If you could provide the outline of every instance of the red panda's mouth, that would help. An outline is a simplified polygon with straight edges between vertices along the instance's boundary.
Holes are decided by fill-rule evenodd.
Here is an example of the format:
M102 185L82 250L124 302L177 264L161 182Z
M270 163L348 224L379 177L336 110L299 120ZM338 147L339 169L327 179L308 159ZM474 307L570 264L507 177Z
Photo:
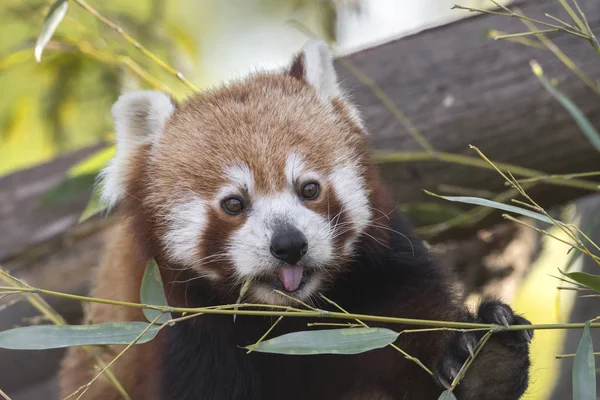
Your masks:
M286 290L290 292L297 290L301 283L303 275L303 267L300 265L294 264L296 265L286 265L280 268L278 274L281 282Z
M284 265L275 272L271 274L263 275L259 277L255 278L255 282L264 284L281 291L289 293L295 292L303 288L310 279L313 274L313 270L299 265Z

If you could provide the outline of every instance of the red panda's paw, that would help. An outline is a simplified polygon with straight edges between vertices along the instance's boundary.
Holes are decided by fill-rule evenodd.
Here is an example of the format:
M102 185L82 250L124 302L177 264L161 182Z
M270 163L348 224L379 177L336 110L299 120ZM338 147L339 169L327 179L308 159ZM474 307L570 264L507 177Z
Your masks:
M531 322L524 318L515 314L509 306L497 300L483 302L478 309L478 322L489 324L494 324L501 325L506 327L514 325L531 325ZM508 346L525 346L531 342L533 338L533 330L523 330L519 331L502 332L494 334Z
M529 344L533 337L533 331L527 330L494 333L481 350L454 391L458 400L485 399L493 400L497 399L514 400L520 399L528 386L530 361L529 356ZM450 388L454 379L469 356L473 355L485 331L468 331L464 332L456 332L448 343L434 373L434 377L440 386L446 389ZM470 315L463 321L507 326L518 325L531 325L528 320L515 314L509 306L496 300L492 300L481 303L476 315Z

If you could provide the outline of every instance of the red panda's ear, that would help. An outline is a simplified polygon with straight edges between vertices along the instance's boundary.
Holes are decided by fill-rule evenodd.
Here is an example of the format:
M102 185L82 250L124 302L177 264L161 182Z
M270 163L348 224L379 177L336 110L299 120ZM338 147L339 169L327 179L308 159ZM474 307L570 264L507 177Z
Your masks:
M327 44L321 40L309 40L303 47L301 51L297 54L287 72L295 78L302 79L314 87L321 96L328 100L339 97L341 93L333 63L333 57Z
M294 58L286 73L297 79L303 80L314 87L319 95L323 99L329 104L336 103L339 112L343 110L343 115L354 123L364 134L368 134L365 129L359 112L339 86L331 52L327 44L321 40L310 40L304 45L302 49Z
M115 125L116 141L116 155L103 170L100 177L102 186L101 197L107 207L111 208L119 202L125 195L127 177L130 173L133 155L141 146L152 143L160 135L165 123L171 116L175 110L177 104L168 95L157 91L134 91L122 95L113 106L111 110Z

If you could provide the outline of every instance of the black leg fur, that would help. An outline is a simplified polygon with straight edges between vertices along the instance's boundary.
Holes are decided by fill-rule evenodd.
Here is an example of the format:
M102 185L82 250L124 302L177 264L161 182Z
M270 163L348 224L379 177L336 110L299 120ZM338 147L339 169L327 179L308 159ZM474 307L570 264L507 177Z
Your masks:
M503 332L495 333L488 341L467 372L465 377L455 390L458 400L485 399L496 400L515 400L521 398L528 385L530 363L529 358L529 344L533 337L533 331L527 331ZM438 383L443 387L448 388L469 355L473 353L479 341L486 332L480 331L457 332L446 346L442 357L437 366L435 377ZM486 300L480 304L476 315L467 314L462 321L501 325L505 326L531 324L528 320L515 314L509 306L497 300Z

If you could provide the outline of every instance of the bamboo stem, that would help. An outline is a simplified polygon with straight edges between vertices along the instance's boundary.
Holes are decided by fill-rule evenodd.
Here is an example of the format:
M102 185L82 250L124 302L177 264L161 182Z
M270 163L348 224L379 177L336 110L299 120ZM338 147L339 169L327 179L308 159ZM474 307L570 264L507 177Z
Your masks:
M145 308L165 312L196 313L222 315L238 315L261 316L280 317L278 316L309 318L326 318L350 320L360 319L366 321L408 325L414 325L443 328L471 329L476 328L494 329L501 331L542 330L561 329L583 329L585 323L545 324L515 325L507 327L488 324L406 318L335 312L325 310L309 311L290 308L290 311L235 310L231 309L237 305L229 305L230 310L222 307L213 307L188 308L180 307L168 307L103 299L69 294L36 288L19 288L20 291L56 296L73 300L130 307L141 309ZM257 306L268 308L279 308L276 306L262 304ZM600 328L600 323L592 323L591 328ZM6 290L6 287L0 287L0 290ZM244 307L245 303L238 306ZM12 291L14 288L9 287Z

